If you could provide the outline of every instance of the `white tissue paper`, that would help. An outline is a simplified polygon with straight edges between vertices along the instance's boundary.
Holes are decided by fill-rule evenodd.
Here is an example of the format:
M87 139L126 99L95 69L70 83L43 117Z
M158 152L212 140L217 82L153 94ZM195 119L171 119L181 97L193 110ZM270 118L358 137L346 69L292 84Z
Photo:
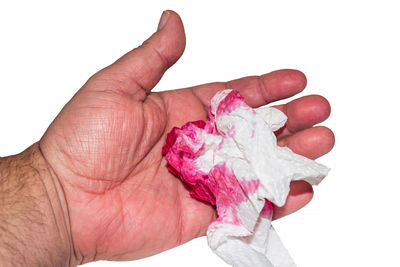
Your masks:
M294 180L304 180L316 186L328 173L329 168L296 154L286 147L279 147L274 132L286 124L287 117L277 109L265 106L254 109L245 104L243 97L235 90L222 90L213 97L209 111L209 118L207 122L201 121L190 122L179 128L174 128L168 135L163 149L169 170L180 178L188 187L192 197L211 203L217 208L218 219L209 226L207 232L208 243L213 251L230 265L240 267L254 267L261 266L290 267L295 265L288 252L284 247L271 224L273 212L273 205L284 206L288 194L290 182Z

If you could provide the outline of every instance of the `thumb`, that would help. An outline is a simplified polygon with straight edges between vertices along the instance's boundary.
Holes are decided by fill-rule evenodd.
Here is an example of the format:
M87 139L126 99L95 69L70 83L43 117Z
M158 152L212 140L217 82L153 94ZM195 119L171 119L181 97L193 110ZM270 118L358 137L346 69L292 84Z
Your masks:
M178 14L170 10L163 12L156 32L139 47L127 53L111 65L95 74L88 82L87 87L91 90L114 90L133 95L137 95L142 98L158 83L165 71L175 63L179 59L183 52L185 47L185 36L183 24Z

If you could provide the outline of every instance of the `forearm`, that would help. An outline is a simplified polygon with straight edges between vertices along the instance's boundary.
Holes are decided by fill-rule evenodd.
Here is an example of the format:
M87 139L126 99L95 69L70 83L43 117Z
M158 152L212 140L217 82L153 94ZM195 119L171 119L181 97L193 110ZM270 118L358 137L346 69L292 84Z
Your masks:
M70 266L74 265L72 244L69 231L68 215L62 190L56 179L52 175L40 151L38 144L35 144L20 154L0 159L0 260L1 266Z

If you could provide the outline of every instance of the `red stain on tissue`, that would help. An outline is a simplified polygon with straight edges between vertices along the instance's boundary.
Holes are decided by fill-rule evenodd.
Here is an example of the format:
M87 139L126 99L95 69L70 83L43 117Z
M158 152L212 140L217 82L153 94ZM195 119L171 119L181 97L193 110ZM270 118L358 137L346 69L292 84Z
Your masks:
M231 169L224 164L226 163L222 163L215 166L210 170L209 174L208 185L210 189L213 193L215 197L217 206L220 207L227 207L240 204L242 202L247 200L247 195L255 192L260 184L258 180L253 180L249 181L243 180L239 181Z
M242 106L247 106L244 102L244 98L236 91L231 91L219 104L216 113L218 115L229 113L230 113L234 110Z
M272 218L273 214L273 205L270 201L266 199L265 202L265 204L262 210L261 211L260 215L267 218Z
M174 127L168 135L162 151L165 156L170 172L179 177L187 186L192 197L216 205L219 217L227 219L231 217L229 223L237 224L241 223L237 215L237 207L242 203L248 200L248 195L255 193L260 185L259 179L249 180L245 180L244 177L236 177L235 173L224 162L220 162L215 165L206 173L200 170L200 166L197 166L196 159L205 152L205 134L214 135L219 135L215 124L215 120L210 108L208 122L200 121L189 122L180 128ZM238 108L246 105L242 96L237 91L231 91L219 104L216 113L229 113ZM272 205L268 200L263 210L264 215L268 215L272 214ZM235 130L233 126L228 132L227 137L235 136ZM217 148L221 150L224 140L224 136ZM228 212L230 216L223 216Z

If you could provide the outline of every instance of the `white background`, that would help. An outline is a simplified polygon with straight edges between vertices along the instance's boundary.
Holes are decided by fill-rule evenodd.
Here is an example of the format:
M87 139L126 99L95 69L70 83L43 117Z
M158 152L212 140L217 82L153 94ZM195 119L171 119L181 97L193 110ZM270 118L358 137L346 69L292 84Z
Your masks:
M160 14L165 9L173 9L181 15L186 27L187 45L185 53L181 59L164 77L155 90L165 90L214 81L223 81L247 75L260 74L281 68L298 68L308 76L308 88L300 95L321 94L328 98L332 106L331 118L323 124L333 129L336 135L336 146L330 154L321 158L320 162L332 167L331 173L315 191L315 197L307 207L293 215L273 223L298 266L394 266L398 264L400 230L398 189L399 185L399 107L398 96L400 76L399 10L393 1L177 1L160 0L156 1L46 1L1 1L0 7L0 155L4 156L19 152L39 139L57 113L89 76L139 44L156 29ZM122 263L98 262L86 266L226 266L208 247L204 237L148 259Z

